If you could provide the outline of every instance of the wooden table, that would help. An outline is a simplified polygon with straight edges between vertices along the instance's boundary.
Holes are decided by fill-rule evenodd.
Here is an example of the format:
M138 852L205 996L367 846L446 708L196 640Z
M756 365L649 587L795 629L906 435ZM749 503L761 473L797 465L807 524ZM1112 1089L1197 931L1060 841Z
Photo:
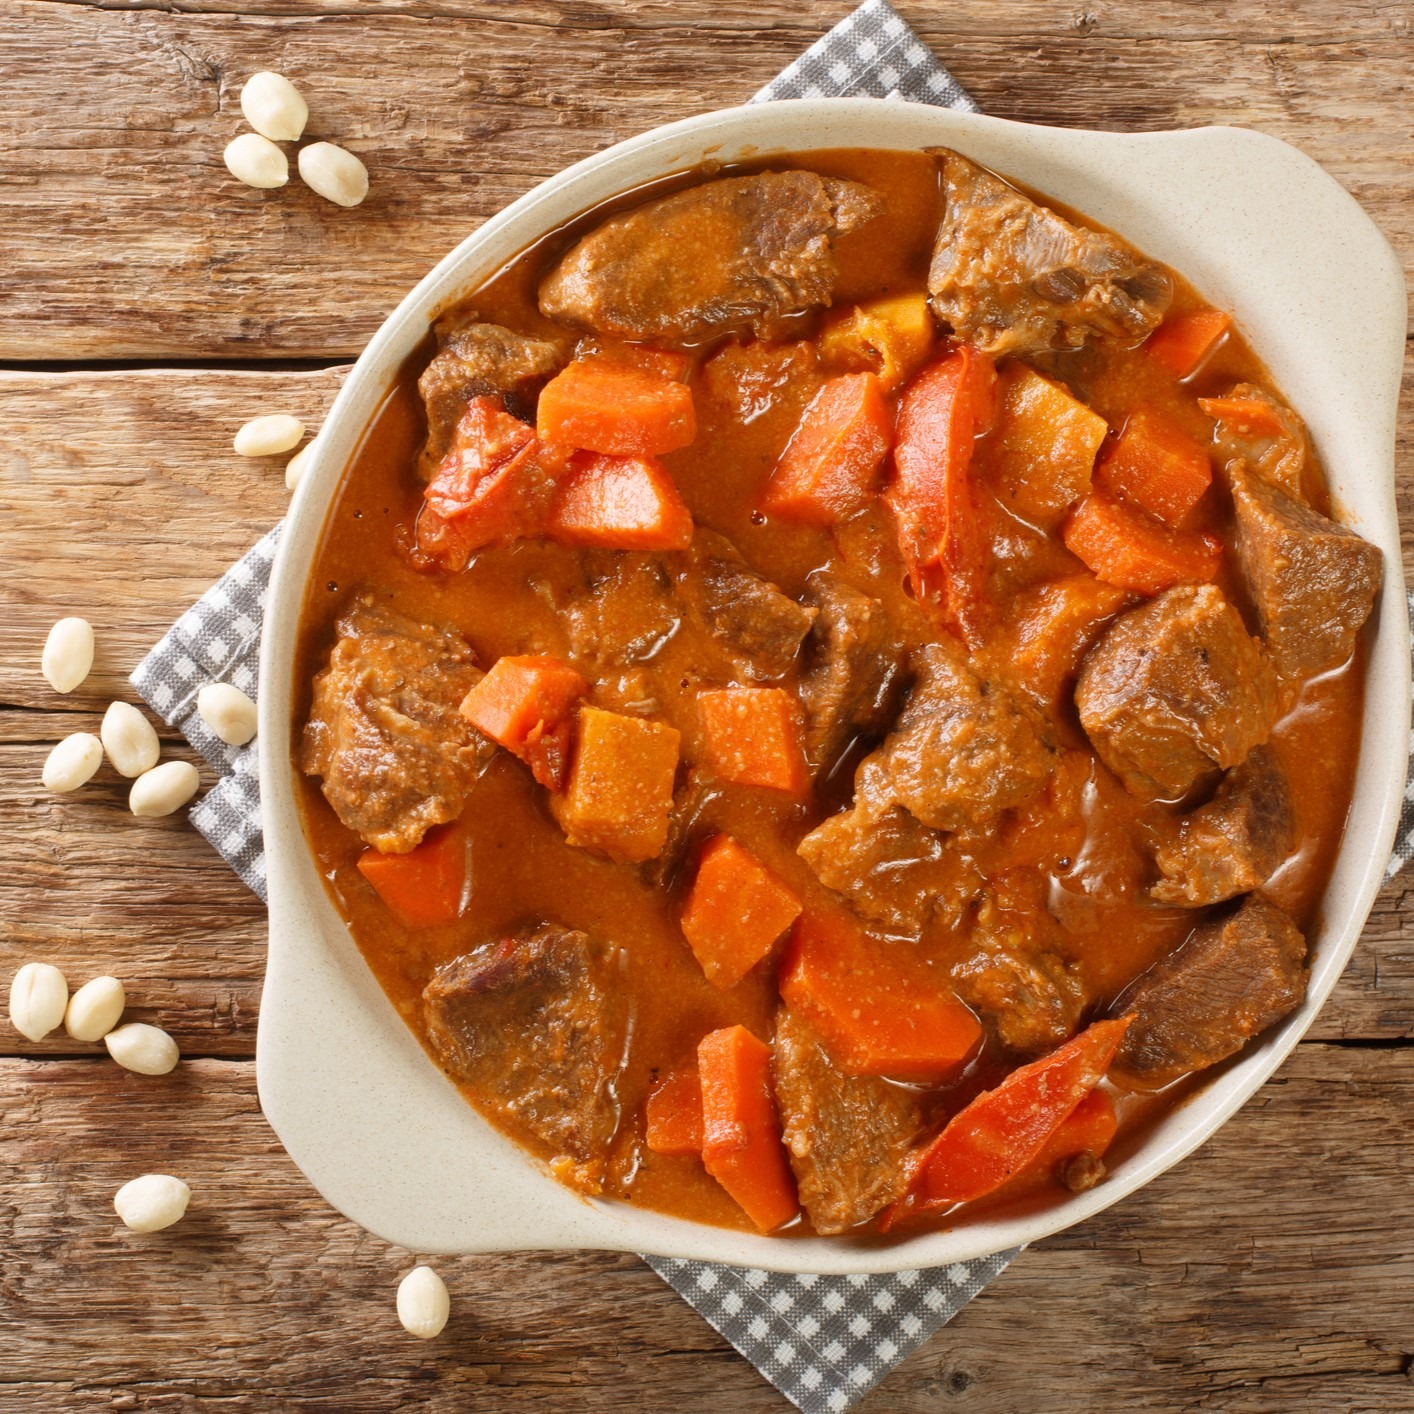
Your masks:
M0 1024L0 1407L11 1409L274 1407L308 1410L780 1410L785 1402L637 1260L619 1255L529 1255L440 1261L456 1303L452 1327L431 1346L404 1336L393 1317L393 1285L410 1260L336 1215L306 1186L259 1115L252 1059L266 929L261 907L183 820L135 821L111 772L70 800L37 785L49 744L97 717L171 619L283 512L279 469L231 454L233 428L260 411L289 408L316 425L352 359L401 295L480 220L569 162L658 123L746 98L850 7L774 0L600 0L593 4L467 0L6 0L0 11L0 786L0 978L29 958L52 960L75 981L108 970L127 981L134 1016L169 1027L187 1058L167 1079L141 1078L62 1038L31 1046ZM1381 894L1354 963L1311 1033L1274 1081L1197 1156L1115 1209L1030 1251L863 1403L869 1411L1413 1409L1414 911L1401 877ZM1414 10L1407 0L1099 0L1089 8L1030 0L901 0L903 11L988 112L1015 119L1125 129L1244 123L1290 140L1327 165L1414 262L1414 183L1409 110ZM311 101L310 135L346 142L367 159L373 194L356 212L329 207L296 182L275 195L236 186L220 164L246 76L264 66L295 76ZM153 1168L185 1174L198 1194L189 1220L169 1233L141 1238L115 1225L110 1197L126 1177ZM94 675L71 698L49 692L36 669L44 632L64 612L90 617L101 645ZM1406 398L1400 427L1404 521L1414 489L1414 410Z

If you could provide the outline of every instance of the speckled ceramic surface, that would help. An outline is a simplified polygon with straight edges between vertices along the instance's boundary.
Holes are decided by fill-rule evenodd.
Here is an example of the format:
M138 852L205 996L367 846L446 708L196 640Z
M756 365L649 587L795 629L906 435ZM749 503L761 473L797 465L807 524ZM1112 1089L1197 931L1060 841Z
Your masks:
M266 1114L297 1164L330 1203L376 1234L422 1253L594 1246L807 1272L878 1272L951 1263L1041 1238L1116 1202L1198 1146L1260 1086L1308 1027L1350 957L1380 882L1398 818L1408 750L1410 653L1393 486L1394 423L1404 347L1406 294L1399 263L1375 227L1336 182L1294 148L1251 131L1217 128L1136 136L1043 128L908 104L852 99L771 104L710 114L650 132L572 167L487 222L433 270L382 326L345 384L325 423L285 528L267 607L260 685L261 782L269 872L270 946L258 1041L259 1094ZM291 757L291 671L302 592L325 516L345 465L398 367L426 335L429 320L542 234L617 192L701 161L833 147L916 148L944 144L1073 206L1178 270L1235 319L1311 429L1344 518L1386 553L1386 578L1377 608L1354 810L1312 941L1314 969L1306 1005L1128 1149L1120 1145L1105 1184L1017 1217L963 1220L947 1231L902 1238L777 1240L705 1226L570 1194L470 1108L421 1050L377 985L327 896L306 845L294 805Z

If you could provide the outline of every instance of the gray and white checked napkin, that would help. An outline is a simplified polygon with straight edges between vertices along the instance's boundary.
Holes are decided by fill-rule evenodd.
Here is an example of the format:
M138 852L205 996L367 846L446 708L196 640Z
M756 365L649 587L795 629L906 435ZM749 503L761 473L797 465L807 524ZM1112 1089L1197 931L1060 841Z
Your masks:
M875 1277L818 1277L652 1257L649 1265L806 1414L838 1414L848 1408L1001 1273L1019 1248L965 1264ZM194 710L197 691L208 681L228 681L254 696L264 599L279 533L277 525L179 620L132 674L132 682L160 717L183 732L221 779L191 811L190 820L247 884L264 898L265 886L256 747L230 748L207 730ZM753 97L753 101L862 95L978 111L974 102L885 0L868 0ZM1414 852L1414 803L1407 799L1393 871Z

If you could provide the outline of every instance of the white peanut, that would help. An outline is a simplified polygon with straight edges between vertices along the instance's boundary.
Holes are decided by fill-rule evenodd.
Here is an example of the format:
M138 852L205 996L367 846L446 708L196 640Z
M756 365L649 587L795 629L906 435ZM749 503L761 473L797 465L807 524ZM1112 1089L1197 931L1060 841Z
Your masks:
M180 1058L179 1048L171 1036L160 1028L142 1023L128 1023L106 1033L102 1039L110 1055L122 1067L135 1073L153 1076L165 1075L175 1067Z
M101 1040L117 1025L126 1003L125 989L119 980L110 976L99 976L83 984L69 999L64 1018L65 1030L72 1039L83 1042L95 1042Z
M62 1022L68 1000L68 986L63 974L51 965L43 963L27 963L19 969L12 981L9 994L9 1013L12 1024L22 1035L34 1042L40 1041Z
M95 645L93 628L82 617L66 617L57 621L50 629L41 655L41 671L53 690L62 693L70 693L85 680L92 667Z
M268 414L248 421L236 433L233 441L234 449L238 454L247 457L260 457L276 455L292 450L304 436L305 426L299 419L287 414Z
M257 133L243 133L228 143L222 155L225 165L233 177L249 186L265 189L282 187L288 182L289 166L285 153L267 138Z
M243 114L254 129L266 138L277 141L295 141L301 136L308 118L308 105L296 87L281 74L270 71L261 71L252 75L243 86L240 97L240 104Z
M149 770L135 780L129 795L130 810L136 816L150 818L169 815L183 806L195 795L199 785L199 776L195 767L184 761L168 761Z
M142 1233L159 1231L176 1223L185 1215L192 1192L185 1182L170 1175L146 1174L129 1181L118 1190L114 1198L114 1208L123 1223L131 1230Z
M285 482L287 489L292 492L296 489L308 465L315 444L312 442L294 456L287 465L285 471Z
M300 176L310 188L325 199L345 207L355 207L365 199L369 188L368 171L358 157L337 145L326 142L317 142L300 149L297 160Z
M200 689L197 699L197 708L202 721L221 740L230 745L239 746L249 742L256 732L258 721L256 705L247 694L229 683L210 683Z
M444 1281L433 1269L419 1265L403 1277L397 1290L396 1305L400 1322L409 1333L422 1339L432 1339L441 1333L447 1323L450 1310L450 1297Z
M79 732L70 735L55 745L47 756L42 772L42 782L47 789L58 792L69 792L77 789L90 779L102 763L103 747L99 738L91 733Z
M113 766L123 775L130 778L138 777L155 767L160 755L160 744L156 731L141 711L130 703L115 700L107 709L100 728L102 744Z

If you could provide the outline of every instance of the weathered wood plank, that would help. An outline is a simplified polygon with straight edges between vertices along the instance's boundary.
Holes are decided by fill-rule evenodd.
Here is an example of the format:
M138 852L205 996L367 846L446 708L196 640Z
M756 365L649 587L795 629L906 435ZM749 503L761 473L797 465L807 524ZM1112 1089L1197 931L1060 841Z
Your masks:
M24 1409L182 1408L274 1398L291 1410L603 1409L607 1390L626 1408L766 1411L788 1406L634 1258L582 1253L436 1260L453 1291L454 1317L441 1340L425 1346L403 1335L393 1318L393 1288L412 1256L361 1233L312 1194L258 1114L251 1065L206 1060L157 1081L128 1075L103 1062L0 1062L0 1227L7 1258L0 1294L4 1402ZM1197 1156L1110 1212L1032 1250L859 1407L915 1414L947 1406L987 1414L1032 1408L1039 1388L1048 1414L1099 1409L1269 1411L1309 1408L1410 1408L1407 1300L1414 1262L1398 1235L1414 1221L1414 1160L1402 1134L1414 1100L1414 1054L1310 1046ZM195 1189L189 1218L169 1232L142 1237L122 1230L111 1213L111 1193L131 1175L152 1169L181 1174Z
M0 293L0 357L11 359L354 354L413 282L481 220L546 176L617 139L693 112L742 101L850 7L847 2L804 11L780 3L726 8L703 33L697 17L660 3L638 11L625 0L589 7L423 4L234 7L73 4L20 0L0 37L0 82L9 97L0 125L0 266L15 274ZM990 113L1023 120L1130 130L1241 123L1293 140L1329 168L1368 207L1414 268L1414 171L1405 159L1409 23L1402 5L1270 5L1248 0L1234 11L1196 5L1062 7L1018 0L978 8L919 0L905 12ZM264 64L297 77L313 101L311 136L343 140L365 157L374 178L371 198L355 212L335 210L295 182L276 194L243 189L225 174L219 151L239 127L238 92L246 74Z

